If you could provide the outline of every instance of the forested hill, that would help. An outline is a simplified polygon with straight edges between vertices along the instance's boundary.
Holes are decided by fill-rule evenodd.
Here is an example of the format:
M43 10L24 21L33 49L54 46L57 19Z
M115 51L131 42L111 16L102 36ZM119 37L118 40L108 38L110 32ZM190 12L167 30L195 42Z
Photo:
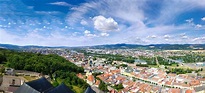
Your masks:
M83 90L87 88L87 83L77 77L76 74L84 71L83 68L79 67L78 67L74 64L70 62L64 58L57 55L46 55L30 53L23 52L19 52L3 49L0 48L0 62L5 64L8 68L9 67L20 70L24 70L33 71L49 75L51 77L55 75L56 80L63 81L69 87L75 91L72 87L74 86L77 87L82 88ZM63 82L60 82L56 81L55 84L61 83Z

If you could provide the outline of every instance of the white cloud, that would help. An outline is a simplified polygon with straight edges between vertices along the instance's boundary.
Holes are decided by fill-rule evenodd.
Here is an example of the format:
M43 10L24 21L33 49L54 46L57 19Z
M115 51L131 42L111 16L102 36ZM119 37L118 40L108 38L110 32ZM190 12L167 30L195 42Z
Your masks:
M73 7L70 9L74 12L68 14L67 16L67 20L66 20L68 24L73 26L74 25L77 23L80 23L82 19L86 19L86 18L85 14L90 12L89 11L89 10L94 9L99 5L97 2L90 2L88 3L84 3L79 6Z
M195 8L205 8L205 0L198 0L197 2L194 0L181 0L183 4L187 4L190 5L186 7ZM176 1L178 0L174 0Z
M106 37L110 35L107 33L101 33L101 36L106 36Z
M45 15L54 15L61 14L61 12L57 11L35 11L35 13Z
M71 34L73 35L71 36L77 36L81 34L79 32L75 32Z
M104 18L106 17L99 15L101 16L96 16L93 18L94 24L94 28L100 31L106 32L111 31L115 31L119 30L118 25L118 24L113 18L109 17L110 18Z
M184 20L191 26L197 28L201 28L204 27L200 24L196 24L192 21L195 19L191 18L191 19Z
M98 37L94 34L87 34L84 36L91 37Z
M86 31L85 29L84 34L90 34L91 32L87 30Z
M180 38L184 39L188 39L188 36L185 35Z
M87 19L85 18L93 17L91 16L88 17L87 14L90 15L90 12L92 12L92 15L99 15L111 17L115 19L119 19L120 21L120 22L128 24L131 26L138 27L138 28L143 27L145 27L144 21L145 19L142 7L146 4L146 1L136 0L130 0L126 1L122 0L102 0L98 1L92 1L85 3L81 4L80 6L74 7L72 8L73 12L69 14L68 13L67 20L68 24L73 25L75 25L75 23L80 23L82 19ZM119 7L114 7L117 6ZM105 6L106 4L106 8Z
M196 28L201 28L203 26L200 24L196 24Z
M147 38L156 38L158 36L154 35L150 35L152 36L147 36Z
M170 40L166 38L165 41L169 41Z
M166 39L171 38L171 36L169 35L164 35L165 40Z
M84 33L85 36L88 37L97 37L97 35L93 34L91 34L91 32L87 30L85 30Z
M205 40L205 37L198 37L193 39L194 41L201 40Z
M54 5L65 6L72 6L72 5L65 2L55 2L51 3L48 4Z
M89 38L82 36L70 36L63 34L58 33L60 32L56 32L56 31L47 36L42 35L39 33L35 31L30 32L24 35L25 36L20 36L16 34L12 33L10 33L7 31L3 29L0 29L0 43L9 44L27 45L33 45L50 46L81 46L88 45L92 44L89 42L91 42ZM8 38L9 37L11 38Z
M198 37L191 40L195 42L195 43L204 44L205 40L205 37Z
M146 7L146 3L148 3L144 0L102 0L102 5L107 5L107 7L101 6L101 9L105 9L101 11L102 14L106 13L116 18L118 18L125 21L127 23L135 25L142 22L144 19L145 21L145 16L144 14L143 7ZM116 7L117 6L119 7Z
M0 29L0 34L1 32L0 37L0 43L8 43L9 45L10 41L12 41L18 40L18 37L9 33L2 29Z
M174 21L180 14L185 13L188 11L191 11L195 9L204 9L205 7L205 0L198 0L196 3L196 0L169 0L165 2L164 1L161 7L160 13L158 18L153 20L155 24L156 23L161 23L159 24L168 23ZM170 20L167 20L168 19Z
M81 20L80 24L81 22L81 25L88 25L88 24L85 20Z
M193 23L193 18L190 19L184 20L189 23Z
M205 17L204 17L200 19L203 21L205 21Z

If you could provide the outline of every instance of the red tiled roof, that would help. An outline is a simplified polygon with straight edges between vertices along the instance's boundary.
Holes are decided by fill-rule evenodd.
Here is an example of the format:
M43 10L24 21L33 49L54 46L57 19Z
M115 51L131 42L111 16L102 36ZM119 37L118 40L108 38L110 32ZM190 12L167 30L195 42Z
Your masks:
M118 70L111 70L111 73L116 74L116 73L120 73L120 72L119 68Z
M187 89L185 93L193 93L193 90L188 89L188 91Z
M76 75L78 76L78 77L82 79L83 79L83 75L80 73Z
M168 85L171 85L171 81L168 81L164 84Z
M89 75L87 79L92 82L94 81L94 76L93 75Z
M147 91L146 88L148 85L149 84L141 84L139 87L140 90L139 91L144 93L145 92Z
M99 85L100 84L100 80L97 80L95 84L95 85Z
M198 79L201 81L205 81L205 78L200 78L202 79Z
M152 87L152 91L155 92L159 91L161 89L158 87Z
M169 89L168 93L180 93L180 89L176 89L173 88Z
M200 81L198 80L194 80L190 82L190 85L193 86L200 85Z
M171 77L175 77L177 75L175 74L169 73L167 76Z
M188 76L189 75L183 74L179 74L179 77L187 78Z

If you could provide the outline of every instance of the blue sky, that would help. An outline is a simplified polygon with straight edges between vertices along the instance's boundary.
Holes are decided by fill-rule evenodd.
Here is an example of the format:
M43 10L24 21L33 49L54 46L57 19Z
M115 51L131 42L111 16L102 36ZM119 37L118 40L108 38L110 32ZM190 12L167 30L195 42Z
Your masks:
M25 45L59 46L85 46L90 45L113 44L119 43L138 44L188 44L205 44L205 0L0 0L0 43L8 44Z

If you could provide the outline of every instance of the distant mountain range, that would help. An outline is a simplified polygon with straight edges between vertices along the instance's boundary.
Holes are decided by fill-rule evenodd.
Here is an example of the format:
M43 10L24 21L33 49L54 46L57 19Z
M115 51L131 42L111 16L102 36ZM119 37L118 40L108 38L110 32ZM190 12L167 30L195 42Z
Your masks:
M199 50L197 49L204 50L205 48L205 44L155 44L145 45L129 44L118 44L102 45L90 46L74 47L70 47L62 46L58 47L42 46L22 46L7 44L0 44L0 48L13 49L22 50L20 49L25 49L40 48L87 48L102 49L155 49L170 50L181 50L194 49Z
M88 48L104 49L132 49L136 48L141 49L155 49L170 50L180 50L195 49L201 49L199 50L205 49L205 44L155 44L145 45L129 44L113 44L109 45L104 45L92 46Z
M13 49L17 50L20 49L25 49L38 48L66 48L64 47L56 47L42 46L29 45L27 46L21 46L9 44L0 44L0 48Z

